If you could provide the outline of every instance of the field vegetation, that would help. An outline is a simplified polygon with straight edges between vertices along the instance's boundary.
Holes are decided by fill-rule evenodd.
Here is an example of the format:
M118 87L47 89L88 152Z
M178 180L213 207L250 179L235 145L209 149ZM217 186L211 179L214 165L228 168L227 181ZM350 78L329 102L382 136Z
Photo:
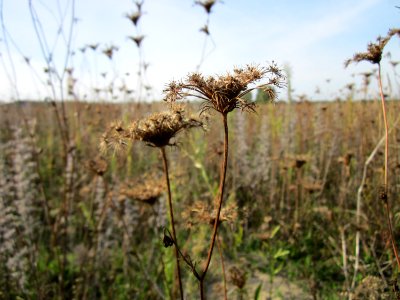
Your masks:
M150 102L142 45L144 36L138 26L144 2L135 2L136 11L126 14L138 33L130 37L139 51L137 90L132 91L125 85L115 94L116 78L109 87L95 90L100 99L90 101L76 93L74 71L68 64L72 51L70 41L66 39L66 65L60 69L43 48L50 95L43 101L14 101L0 104L0 299L400 299L400 293L397 281L400 262L396 245L400 237L400 131L399 102L382 86L381 65L385 45L399 34L400 30L393 29L347 61L345 65L366 61L378 67L378 72L364 73L363 99L354 99L354 84L348 84L346 97L328 101L309 101L306 95L292 96L290 70L284 70L276 63L227 68L227 73L210 77L199 70L207 55L204 46L198 69L181 80L168 82L161 98ZM206 23L201 29L207 42L214 43L209 30L211 9L217 1L196 1L206 12ZM45 40L31 1L30 6L39 42ZM101 53L111 60L118 48L111 45ZM370 80L378 80L380 91L375 95L369 88ZM96 50L98 45L86 45L85 50ZM277 97L288 94L287 102Z

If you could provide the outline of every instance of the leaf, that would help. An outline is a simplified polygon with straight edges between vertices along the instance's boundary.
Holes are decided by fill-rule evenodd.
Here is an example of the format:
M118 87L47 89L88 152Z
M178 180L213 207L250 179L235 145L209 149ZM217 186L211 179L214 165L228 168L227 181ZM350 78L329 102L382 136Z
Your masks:
M270 237L271 239L277 234L280 229L280 225L276 225L278 226L274 227L270 234Z
M260 299L262 285L262 281L257 287L255 291L254 298L254 300L256 300Z
M281 248L274 254L274 259L281 258L279 257L287 256L290 252L289 250L285 250Z

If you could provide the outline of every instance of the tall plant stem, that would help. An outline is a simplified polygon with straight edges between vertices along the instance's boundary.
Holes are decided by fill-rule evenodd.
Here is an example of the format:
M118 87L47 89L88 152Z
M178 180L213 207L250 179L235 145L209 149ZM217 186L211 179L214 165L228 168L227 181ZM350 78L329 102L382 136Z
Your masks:
M204 281L211 261L213 250L215 243L217 235L219 224L220 214L222 206L224 192L226 173L227 169L228 157L228 149L229 151L228 144L229 143L228 136L228 130L227 113L222 114L223 118L224 132L224 149L223 160L221 165L220 174L220 178L218 196L218 205L217 212L214 223L212 236L208 253L207 260L204 267L203 272L200 277L200 293L201 299L205 299L204 296Z
M166 184L167 186L168 198L169 210L172 232L172 233L175 245L174 250L175 248L175 253L177 269L178 280L180 292L180 298L183 300L184 298L180 267L179 260L179 256L178 247L175 228L175 224L172 204L172 200L170 184L168 167L168 163L165 150L165 147L161 147L160 149L162 156L164 171Z
M383 116L384 120L385 134L385 152L384 175L384 191L383 198L386 211L386 215L393 251L395 255L398 267L400 269L400 261L396 244L394 237L389 204L388 197L388 172L389 142L388 138L389 138L388 122L387 119L386 109L382 86L381 71L381 66L382 65L378 64L378 72L379 88L382 105Z
M224 284L224 300L228 300L227 293L227 285L226 276L224 260L223 255L220 238L218 234L217 237L217 245L220 256L222 271L223 278Z
M378 72L379 88L381 100L383 116L384 120L385 136L385 143L384 172L384 185L385 191L387 194L388 186L388 163L389 151L388 147L389 143L388 136L389 135L388 124L387 118L385 101L383 93L382 85L381 72L381 66L379 63L378 68Z

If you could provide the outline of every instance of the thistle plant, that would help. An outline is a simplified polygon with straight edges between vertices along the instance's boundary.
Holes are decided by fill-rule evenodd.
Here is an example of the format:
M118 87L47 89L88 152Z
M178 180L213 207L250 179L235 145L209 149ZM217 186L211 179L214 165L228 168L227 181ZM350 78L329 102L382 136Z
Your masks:
M180 298L184 299L181 271L179 261L179 249L176 232L169 175L168 159L166 153L166 147L174 145L172 140L177 134L183 130L198 127L202 127L203 123L199 120L194 118L187 118L184 114L184 108L180 105L174 104L169 111L155 113L144 119L134 122L125 130L120 123L112 124L111 129L103 135L103 139L101 147L106 148L110 147L117 148L123 147L127 144L127 140L135 140L144 142L147 146L158 148L161 154L168 199L169 212L173 242L175 246L175 254L177 269L178 282L180 293Z
M390 207L388 199L388 170L389 148L389 132L386 107L382 84L381 65L383 50L392 37L400 34L400 29L390 29L386 37L378 37L375 43L369 43L366 52L356 53L352 59L348 59L345 63L346 68L351 63L356 63L365 61L378 65L378 82L383 116L385 132L385 146L384 169L384 184L379 197L383 202L385 206L387 219L391 242L398 266L400 269L400 259L394 237L392 223L390 213Z
M197 72L189 74L185 80L178 82L174 81L170 83L164 91L166 102L174 103L179 100L189 97L194 97L203 100L200 111L200 114L210 110L218 112L222 119L224 135L223 157L221 163L219 186L216 202L216 216L214 222L207 258L202 268L202 273L197 272L191 265L195 277L199 280L200 295L201 299L205 299L204 288L204 283L210 264L217 235L224 196L225 182L228 162L229 140L228 114L236 109L255 112L255 103L247 101L242 97L257 88L263 89L269 94L271 99L275 99L276 95L273 87L280 88L284 87L284 77L279 67L274 63L266 67L261 67L253 65L248 65L243 68L235 68L232 73L227 74L214 77L205 77L201 74ZM248 85L256 83L266 77L268 77L265 83L252 87Z

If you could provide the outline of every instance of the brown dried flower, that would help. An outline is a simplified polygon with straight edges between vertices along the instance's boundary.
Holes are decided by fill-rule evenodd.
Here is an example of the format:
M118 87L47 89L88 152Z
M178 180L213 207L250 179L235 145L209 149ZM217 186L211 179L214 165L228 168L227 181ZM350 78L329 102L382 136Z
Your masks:
M139 35L137 36L129 36L129 38L133 41L134 41L138 48L139 47L140 47L142 42L145 37L144 35Z
M167 111L150 115L148 118L134 122L129 129L131 135L133 139L142 141L150 146L159 147L170 145L170 140L179 132L184 129L188 129L198 127L202 127L203 123L199 120L191 117L187 119L184 115L184 110L182 106L177 106L173 106L171 111Z
M201 113L210 109L214 109L222 114L226 114L237 108L244 110L254 111L255 103L243 99L244 95L257 88L262 88L270 90L271 86L279 87L283 87L284 83L284 76L279 68L274 63L268 67L263 68L253 65L248 65L244 68L235 68L232 73L218 76L205 78L201 73L193 73L188 75L185 81L181 82L172 81L164 91L165 95L164 100L172 103L183 98L191 96L204 100L201 110ZM270 75L266 83L252 88L247 87L251 84L263 79L267 74ZM275 93L271 99L277 98Z
M108 129L102 136L100 144L100 148L101 152L106 153L108 149L112 149L117 153L125 147L127 146L127 141L130 137L130 133L126 130L128 129L123 128L122 124L120 121L116 121L112 123L111 123Z
M193 117L188 118L184 116L184 106L176 105L171 106L171 110L153 114L146 118L132 123L128 128L124 128L120 122L116 122L112 123L108 131L103 134L102 140L100 146L101 150L105 151L111 148L116 152L125 147L128 143L128 141L137 140L145 142L147 145L155 147L162 147L172 145L170 141L179 131L196 127L203 127L203 122Z
M137 24L142 15L141 11L135 11L137 12L133 12L129 14L126 14L126 16L136 27L137 25Z
M142 178L134 181L133 183L131 182L123 184L120 189L120 194L132 199L152 205L156 202L165 191L165 185L163 179L153 174L147 174Z
M229 271L230 279L233 284L234 285L240 289L243 289L245 285L247 280L245 271L242 269L237 268L239 267L234 266L229 269Z
M380 64L382 57L383 50L386 45L390 40L392 36L397 35L395 34L400 35L400 29L391 29L386 37L381 37L380 35L377 39L376 43L369 43L367 47L367 52L357 53L354 55L352 59L349 59L345 61L345 67L347 67L350 63L354 62L357 63L363 61L368 61L374 64Z
M212 7L216 4L217 0L203 0L199 1L195 1L195 4L202 6L206 11L208 15L209 13L210 15Z
M214 225L216 214L216 208L212 211L210 210L208 205L201 201L197 201L194 203L184 211L182 213L182 217L186 222L188 227L200 223ZM238 209L236 204L228 204L227 206L222 208L220 215L219 221L220 223L224 222L233 223L238 217Z

